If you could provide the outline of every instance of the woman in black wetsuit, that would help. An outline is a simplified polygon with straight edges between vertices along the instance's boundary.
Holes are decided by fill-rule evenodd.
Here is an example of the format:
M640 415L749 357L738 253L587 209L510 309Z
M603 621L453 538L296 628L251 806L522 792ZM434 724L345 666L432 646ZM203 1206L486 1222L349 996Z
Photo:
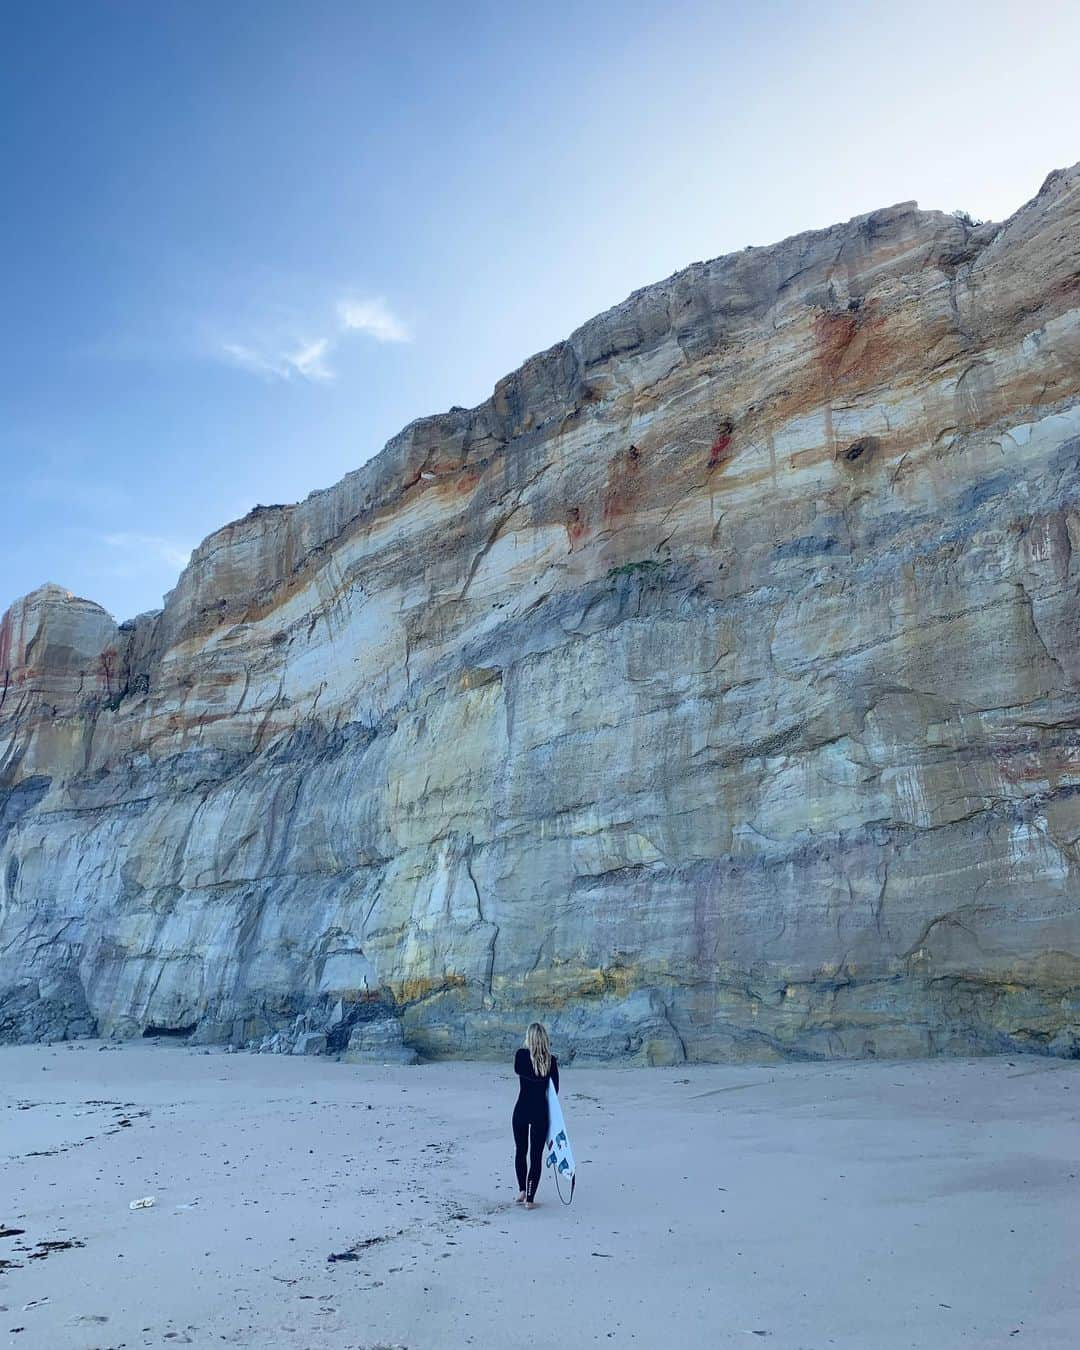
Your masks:
M519 1078L519 1095L513 1111L512 1124L515 1143L515 1167L519 1191L516 1203L524 1203L527 1209L535 1208L534 1199L541 1173L549 1121L547 1090L549 1080L558 1092L559 1078L557 1061L551 1053L548 1035L542 1024L533 1021L528 1028L524 1046L516 1052L514 1068ZM529 1155L526 1172L526 1151Z

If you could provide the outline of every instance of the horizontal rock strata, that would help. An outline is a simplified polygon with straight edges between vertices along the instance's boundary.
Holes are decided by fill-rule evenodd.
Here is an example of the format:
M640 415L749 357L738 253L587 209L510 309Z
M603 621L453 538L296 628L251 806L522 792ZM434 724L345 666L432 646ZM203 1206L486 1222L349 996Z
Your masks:
M160 611L117 626L100 607L48 585L13 606L0 625L0 1038L165 1033L240 1044L288 1034L335 1037L309 1010L334 1008L339 1052L398 1020L406 1045L427 1056L502 1054L533 1015L550 1023L560 1054L647 1060L972 1052L1010 1047L1071 1054L1080 1043L1080 166L1050 175L1037 197L1001 225L900 206L690 268L633 296L502 381L484 405L414 422L361 469L294 506L260 507L203 541Z

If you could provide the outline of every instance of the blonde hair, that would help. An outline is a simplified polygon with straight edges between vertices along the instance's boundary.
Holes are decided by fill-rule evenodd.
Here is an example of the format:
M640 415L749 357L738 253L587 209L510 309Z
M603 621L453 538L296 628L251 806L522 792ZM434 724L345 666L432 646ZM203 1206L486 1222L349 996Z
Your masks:
M544 1026L537 1022L533 1022L528 1027L525 1040L525 1046L529 1052L534 1073L540 1077L546 1077L550 1072L552 1059L548 1034Z

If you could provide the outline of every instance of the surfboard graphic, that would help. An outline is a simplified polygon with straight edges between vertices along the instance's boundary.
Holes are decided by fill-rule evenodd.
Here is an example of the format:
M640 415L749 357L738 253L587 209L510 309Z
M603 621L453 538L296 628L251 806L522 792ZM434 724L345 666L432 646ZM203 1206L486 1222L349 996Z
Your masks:
M553 1084L549 1081L547 1091L549 1115L548 1136L545 1149L545 1165L552 1168L557 1188L562 1199L564 1182L569 1182L569 1198L563 1202L569 1204L573 1197L576 1181L576 1166L569 1140L564 1116L559 1098Z

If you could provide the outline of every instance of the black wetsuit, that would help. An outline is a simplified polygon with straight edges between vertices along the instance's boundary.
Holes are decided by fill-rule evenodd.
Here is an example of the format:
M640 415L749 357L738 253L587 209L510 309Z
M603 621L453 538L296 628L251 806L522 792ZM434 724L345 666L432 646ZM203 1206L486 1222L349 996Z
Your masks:
M514 1068L519 1077L519 1095L513 1111L512 1124L515 1143L515 1167L519 1190L524 1191L529 1202L533 1199L540 1179L549 1120L547 1090L549 1079L558 1092L559 1078L557 1061L552 1055L549 1076L538 1077L534 1072L530 1054L526 1048L519 1048L516 1054ZM529 1154L526 1173L526 1150Z

